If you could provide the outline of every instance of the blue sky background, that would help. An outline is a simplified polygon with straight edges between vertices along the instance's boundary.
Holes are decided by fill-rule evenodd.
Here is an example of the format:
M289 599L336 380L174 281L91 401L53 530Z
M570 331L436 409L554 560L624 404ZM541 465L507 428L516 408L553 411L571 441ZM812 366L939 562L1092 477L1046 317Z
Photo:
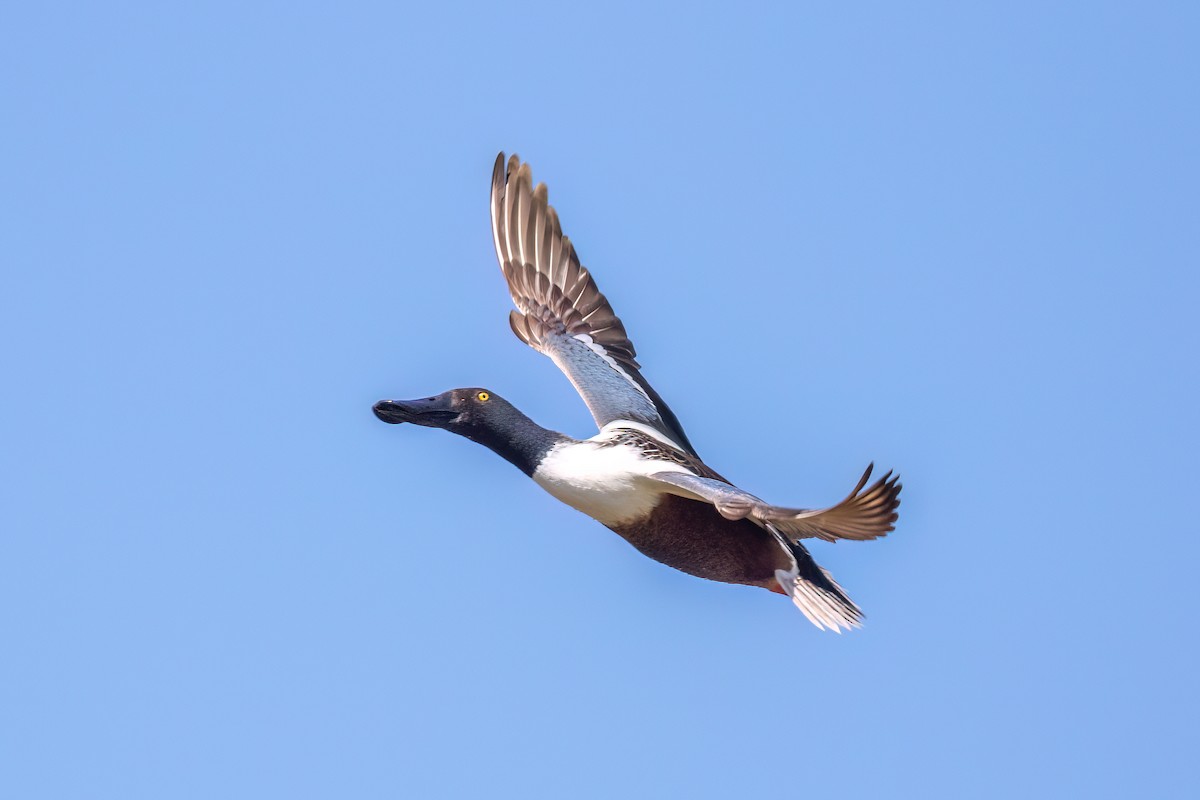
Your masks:
M132 4L8 4L0 14L0 239L5 388L0 397L0 796L53 798L692 797L1195 797L1199 530L1196 522L1198 213L1197 13L1193 4L797 4L792 8L622 5ZM884 542L813 547L868 615L866 629L843 637L817 632L788 602L765 592L698 581L644 559L613 534L553 500L493 453L439 431L379 424L372 402L488 385L544 424L583 437L595 430L567 381L507 330L508 297L492 252L486 208L491 162L501 148L530 160L587 264L630 329L648 375L711 465L773 502L819 506L843 497L868 461L901 470L906 485L899 529Z

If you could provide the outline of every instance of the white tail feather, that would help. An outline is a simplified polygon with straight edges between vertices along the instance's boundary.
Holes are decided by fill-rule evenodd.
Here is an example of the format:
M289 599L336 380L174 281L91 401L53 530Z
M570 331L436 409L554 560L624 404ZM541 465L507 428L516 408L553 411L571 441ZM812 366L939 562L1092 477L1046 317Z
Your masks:
M827 629L840 634L843 627L847 630L861 627L862 613L858 606L848 599L841 588L823 568L821 571L830 584L837 589L841 596L800 577L796 569L790 571L776 570L776 579L807 619L820 629Z

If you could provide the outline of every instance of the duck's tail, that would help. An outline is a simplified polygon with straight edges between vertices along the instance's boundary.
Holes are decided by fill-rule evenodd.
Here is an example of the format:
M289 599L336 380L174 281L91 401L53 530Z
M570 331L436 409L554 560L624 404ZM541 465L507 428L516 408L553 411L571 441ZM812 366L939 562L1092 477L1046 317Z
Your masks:
M818 565L803 545L790 543L790 548L796 564L792 570L776 570L776 579L784 593L790 596L797 607L816 627L840 633L843 628L847 630L861 627L863 613L828 572Z

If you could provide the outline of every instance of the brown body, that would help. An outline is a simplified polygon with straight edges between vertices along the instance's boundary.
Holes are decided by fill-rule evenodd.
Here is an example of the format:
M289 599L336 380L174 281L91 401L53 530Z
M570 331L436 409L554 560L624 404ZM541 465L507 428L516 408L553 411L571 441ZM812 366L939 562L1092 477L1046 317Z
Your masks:
M776 577L776 571L792 569L792 559L770 533L747 519L733 521L723 518L711 504L665 494L662 500L646 518L619 526L609 526L645 556L693 576L726 583L759 586L783 594Z

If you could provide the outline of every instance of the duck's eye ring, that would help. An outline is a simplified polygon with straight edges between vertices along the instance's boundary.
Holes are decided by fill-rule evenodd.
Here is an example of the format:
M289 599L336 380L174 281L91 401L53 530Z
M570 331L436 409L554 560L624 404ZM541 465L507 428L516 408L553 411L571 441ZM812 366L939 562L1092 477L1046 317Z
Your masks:
M490 394L486 391L481 391L476 394L476 399L481 402L487 402L490 398Z

